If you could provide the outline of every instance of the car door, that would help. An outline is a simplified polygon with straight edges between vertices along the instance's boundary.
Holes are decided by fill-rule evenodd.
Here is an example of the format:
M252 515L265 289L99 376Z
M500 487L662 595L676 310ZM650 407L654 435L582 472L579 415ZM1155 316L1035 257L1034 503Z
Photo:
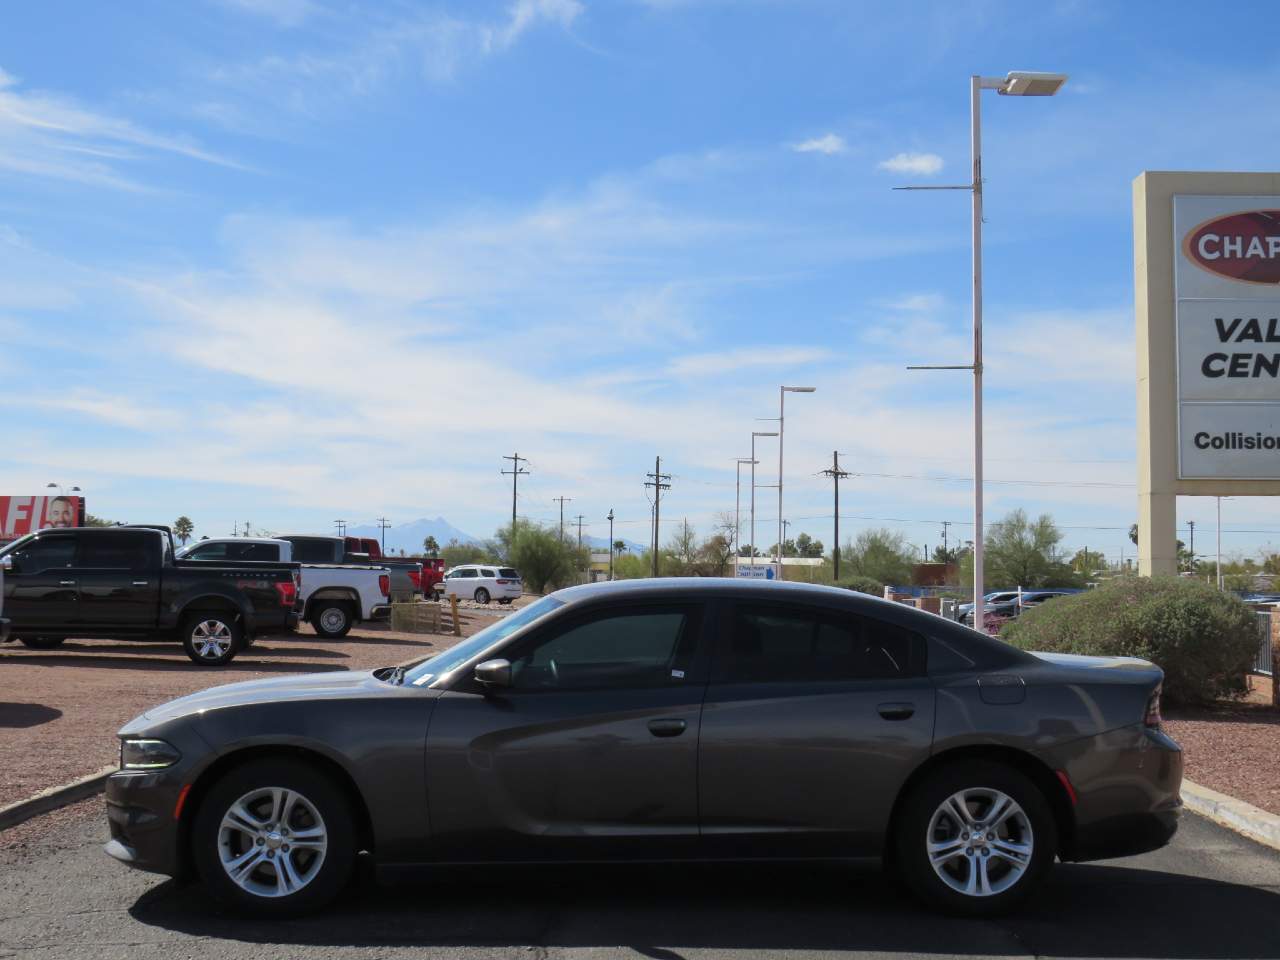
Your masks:
M78 623L78 594L76 581L71 568L75 560L76 538L70 534L44 534L7 555L13 567L5 572L3 613L11 621L14 634L28 633L30 628L67 627Z
M73 572L78 584L80 601L80 621L87 630L98 632L147 630L156 627L160 592L160 538L151 530L120 530L82 535Z
M701 725L699 763L700 824L708 852L740 856L788 854L857 855L876 854L896 795L908 776L930 754L935 693L925 673L923 638L892 623L842 610L798 604L742 601L732 604L722 614Z
M697 839L697 748L705 675L699 663L704 617L701 603L653 602L562 614L503 654L512 662L511 686L487 690L468 676L437 700L428 732L426 760L432 851L445 860L516 860L678 856L695 852Z
M450 580L449 593L456 595L460 599L473 600L478 578L478 571L473 568L465 568L455 572L454 576Z

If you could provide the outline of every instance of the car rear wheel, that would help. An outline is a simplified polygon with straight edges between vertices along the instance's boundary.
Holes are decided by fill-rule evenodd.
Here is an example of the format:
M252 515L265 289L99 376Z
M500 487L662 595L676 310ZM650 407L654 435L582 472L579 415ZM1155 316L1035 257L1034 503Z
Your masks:
M1019 903L1037 887L1052 864L1058 847L1056 825L1047 801L1035 784L1013 768L989 760L945 766L915 787L905 801L896 835L898 861L907 884L922 900L949 912L972 916L988 916L1002 913Z
M476 589L474 595L475 602L482 605L488 604L490 601L490 595L486 588L481 587Z
M53 649L59 646L63 643L65 638L57 637L33 636L24 636L18 638L23 645L29 648L41 650Z
M346 636L352 628L354 620L350 604L345 601L335 601L324 600L318 601L311 618L312 625L319 636L330 639L336 639Z
M217 782L201 803L192 830L193 856L201 877L216 898L266 916L290 916L316 909L333 900L349 880L356 855L356 832L348 801L339 786L307 762L276 758L253 761L234 769Z
M237 617L223 612L207 611L190 614L185 620L182 632L182 641L185 652L192 661L203 666L221 666L230 662L241 649L243 642L243 629Z
M510 605L512 602L512 598L503 598L498 601L500 605Z

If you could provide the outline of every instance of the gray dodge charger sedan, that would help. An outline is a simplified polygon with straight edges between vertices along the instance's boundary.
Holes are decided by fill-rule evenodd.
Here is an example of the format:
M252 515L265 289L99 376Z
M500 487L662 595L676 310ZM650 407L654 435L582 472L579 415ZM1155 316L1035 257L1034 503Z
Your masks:
M1178 745L1160 730L1160 669L1142 660L1031 655L937 616L848 591L791 584L684 579L623 582L570 588L540 599L430 660L363 673L327 673L218 686L152 709L120 730L121 768L106 783L112 856L134 867L174 875L194 871L218 898L265 914L292 914L330 902L349 880L357 854L366 850L381 872L465 862L881 857L923 900L948 911L983 915L1006 909L1033 891L1055 859L1080 861L1140 853L1165 845L1176 830L1183 759Z

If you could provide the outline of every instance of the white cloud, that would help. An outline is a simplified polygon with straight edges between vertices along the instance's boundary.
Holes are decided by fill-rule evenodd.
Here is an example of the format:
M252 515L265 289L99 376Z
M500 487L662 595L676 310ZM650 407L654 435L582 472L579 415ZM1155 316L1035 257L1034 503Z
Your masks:
M828 155L843 154L847 149L847 144L841 136L833 133L828 133L820 137L814 138L793 144L790 148L796 152L805 153L813 152Z
M495 34L498 45L505 48L511 46L521 35L541 21L553 23L567 30L584 9L578 0L517 0L508 9L508 22Z
M127 165L149 153L168 154L202 162L237 167L235 162L206 150L190 138L155 133L120 118L90 110L65 97L48 92L19 90L18 79L0 69L0 169L20 174L130 190L148 189L122 171Z
M824 348L773 346L744 348L726 351L688 355L676 358L667 365L667 372L674 377L695 377L716 376L752 368L805 366L821 362L830 357L830 351Z
M909 174L924 176L933 176L940 172L944 165L943 159L936 154L926 153L901 152L877 164L878 169L894 173Z

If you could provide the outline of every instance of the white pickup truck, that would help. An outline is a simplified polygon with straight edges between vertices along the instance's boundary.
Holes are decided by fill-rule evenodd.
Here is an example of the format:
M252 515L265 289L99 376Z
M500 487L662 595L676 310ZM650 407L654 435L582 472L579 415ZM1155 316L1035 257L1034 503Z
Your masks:
M385 619L390 616L390 572L378 565L318 563L301 563L302 621L309 622L320 637L334 639L345 636L356 622ZM202 540L178 551L177 556L183 560L295 562L294 546L290 541L271 538L227 538Z

